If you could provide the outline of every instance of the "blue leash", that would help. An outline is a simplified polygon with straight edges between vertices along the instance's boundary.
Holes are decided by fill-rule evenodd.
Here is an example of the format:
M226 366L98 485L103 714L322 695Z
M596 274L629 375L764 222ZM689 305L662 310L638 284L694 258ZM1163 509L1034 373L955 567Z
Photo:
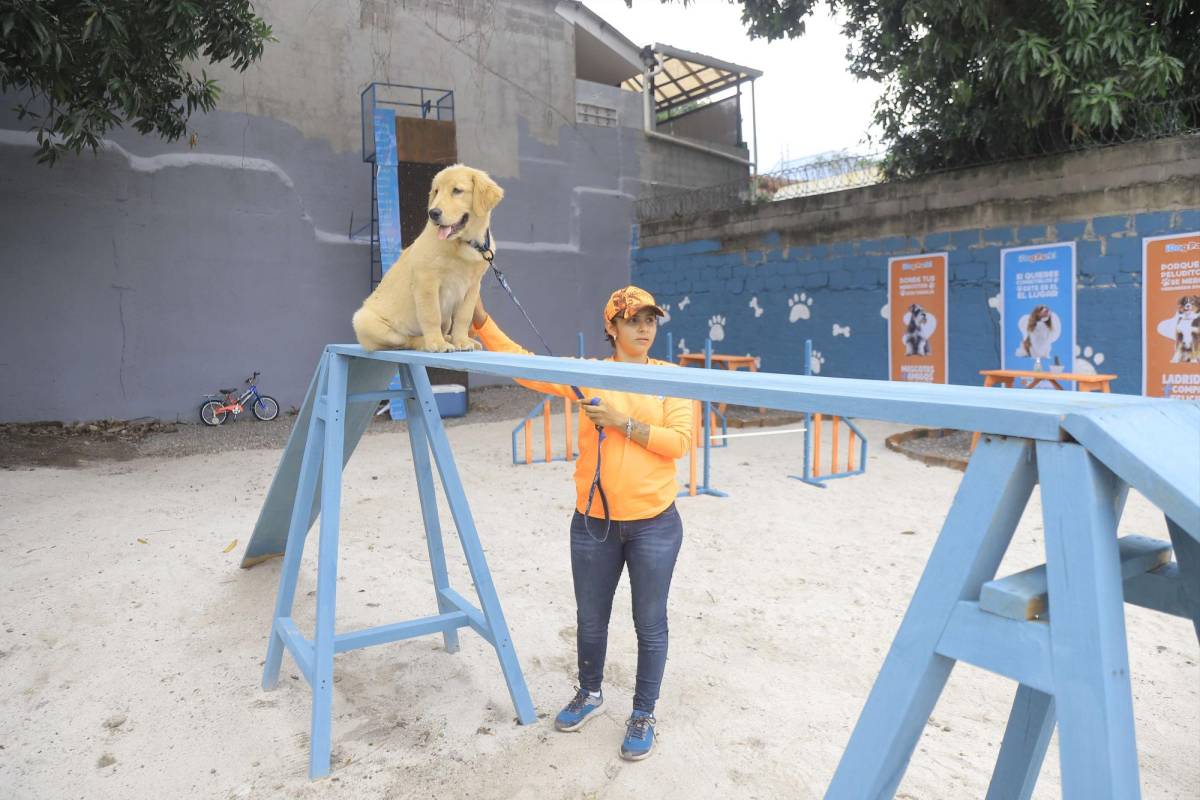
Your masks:
M603 426L597 425L598 437L597 459L595 471L588 495L588 499L583 513L586 533L597 543L606 543L611 527L611 518L607 496L601 484L601 458L602 446L607 437ZM470 242L481 254L488 263L500 284L523 315L531 328L541 341L548 355L554 356L550 347L514 293L503 274L494 263L494 254L490 246L490 229L486 237L486 244L482 247ZM605 526L603 538L598 539L591 533L589 524L590 512L598 492L604 512ZM570 385L572 390L581 404L585 402L593 406L600 405L600 398L596 397L586 400L578 386Z

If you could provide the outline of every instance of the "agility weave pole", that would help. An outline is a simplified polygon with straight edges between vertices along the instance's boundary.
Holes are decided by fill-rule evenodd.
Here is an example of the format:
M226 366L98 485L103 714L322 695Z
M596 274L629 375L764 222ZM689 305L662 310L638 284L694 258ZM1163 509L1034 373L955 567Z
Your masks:
M333 652L461 627L463 623L494 639L520 718L527 719L515 687L524 689L454 462L423 369L432 367L705 401L887 420L984 432L984 438L971 460L913 597L825 796L834 800L892 797L955 663L961 660L1010 678L1018 687L989 791L991 798L1028 798L1053 727L1058 724L1063 797L1069 800L1113 800L1140 797L1123 603L1191 619L1200 632L1200 452L1192 445L1200 435L1200 410L1190 403L1128 396L1050 392L997 392L975 387L700 370L493 353L432 354L409 351L366 352L354 345L332 345L326 349L329 377L314 382L327 389L314 401L314 435L298 438L327 441L325 450L306 446L308 464L299 469L300 480L277 477L243 563L276 550L287 532L289 544L272 633L314 677L313 732L313 774L327 772ZM430 502L422 503L432 556L440 533L433 504L431 463L419 444L432 449L479 591L482 613L447 587L435 593L449 608L431 618L343 636L332 631L343 427L356 420L348 410L381 394L351 386L382 364L404 372L415 426L414 457ZM1050 621L1012 618L981 598L997 571L1034 486L1040 484L1046 537L1045 592ZM1134 488L1165 513L1174 560L1137 575L1128 566L1116 536L1127 489ZM317 499L316 462L323 466L317 640L313 648L290 631L290 597L312 500ZM280 507L292 510L290 530L276 524ZM297 448L294 433L279 474Z

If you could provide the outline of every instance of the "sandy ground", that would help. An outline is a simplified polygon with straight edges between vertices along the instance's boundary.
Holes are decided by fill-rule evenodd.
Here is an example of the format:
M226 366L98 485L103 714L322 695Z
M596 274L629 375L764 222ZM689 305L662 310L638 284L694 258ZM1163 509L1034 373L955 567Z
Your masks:
M332 777L312 784L306 778L310 694L287 657L279 689L264 693L258 682L280 562L241 571L238 561L280 453L271 449L0 472L0 795L9 798L330 798L821 797L927 558L962 473L919 465L881 445L898 427L865 423L872 450L868 474L817 490L786 478L799 468L797 436L745 438L714 454L713 483L732 497L681 499L686 536L671 597L671 652L659 707L659 746L649 761L627 765L617 754L634 682L636 652L626 580L621 582L612 625L605 715L578 734L556 734L549 721L571 692L574 673L574 615L566 536L572 496L568 464L510 466L508 422L456 426L449 431L540 722L518 726L492 649L467 629L455 655L433 636L337 656ZM338 612L340 631L436 612L405 436L392 433L366 437L346 473ZM1200 797L1200 655L1190 624L1129 606L1127 616L1142 781L1146 798ZM1012 697L1011 682L960 664L926 730L897 796L921 799L983 797ZM1041 516L1035 504L1016 535L1005 572L1041 562ZM1131 496L1122 531L1166 537L1162 518L1141 496ZM313 613L316 536L312 536L302 571L295 618L306 632ZM1035 798L1059 797L1057 749L1052 745ZM445 513L453 583L467 596L473 592Z

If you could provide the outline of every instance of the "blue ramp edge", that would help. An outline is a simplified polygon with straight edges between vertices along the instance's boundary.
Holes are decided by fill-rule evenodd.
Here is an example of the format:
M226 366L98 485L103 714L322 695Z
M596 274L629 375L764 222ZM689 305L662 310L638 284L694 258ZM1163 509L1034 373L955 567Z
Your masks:
M310 384L241 562L245 569L270 558L282 555L285 548L292 509L297 491L300 466L307 441L314 402L321 369L319 365ZM358 358L350 360L348 376L348 393L386 390L397 371L396 363ZM349 406L345 418L345 438L343 465L348 461L373 417L377 403L361 403ZM317 517L320 507L321 484L318 480L308 521L310 528Z
M1104 408L1066 415L1062 423L1062 428L1115 474L1146 497L1192 537L1200 542L1200 406L1191 401L1144 402L1134 406Z

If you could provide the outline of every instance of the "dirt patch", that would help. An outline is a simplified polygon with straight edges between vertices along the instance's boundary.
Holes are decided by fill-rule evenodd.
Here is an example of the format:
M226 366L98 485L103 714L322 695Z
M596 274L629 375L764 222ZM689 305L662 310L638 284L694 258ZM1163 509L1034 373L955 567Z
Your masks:
M891 435L885 441L887 448L898 452L928 465L944 466L961 471L965 471L970 454L972 432L949 429L915 429Z
M179 426L175 423L164 423L152 420L134 421L100 420L80 423L65 423L52 421L29 423L0 423L0 469L47 467L71 468L92 461L124 461L139 456L139 447L149 436L172 434Z

